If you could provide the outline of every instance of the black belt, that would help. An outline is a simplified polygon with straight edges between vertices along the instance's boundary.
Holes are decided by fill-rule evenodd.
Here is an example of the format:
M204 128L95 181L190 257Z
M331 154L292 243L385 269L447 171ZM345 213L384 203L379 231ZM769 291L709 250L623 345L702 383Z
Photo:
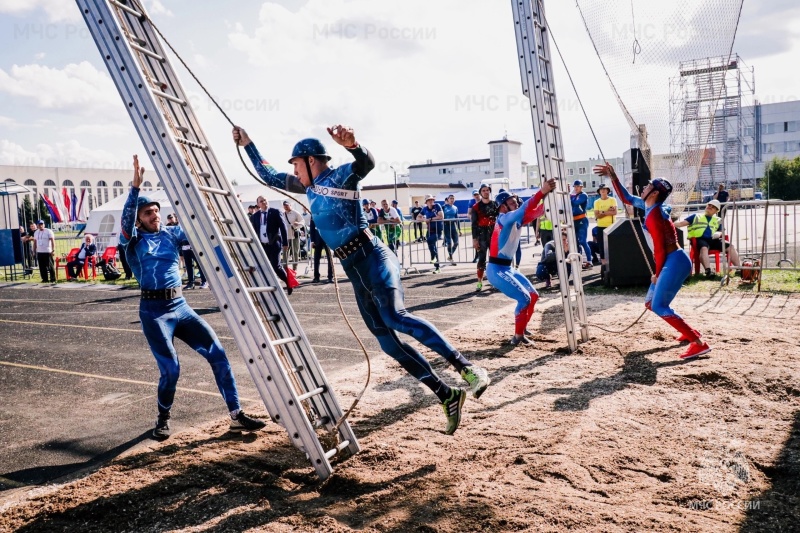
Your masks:
M512 262L512 260L511 259L507 259L496 257L492 257L490 256L488 260L489 263L504 266L511 266Z
M365 229L352 237L347 242L334 250L334 254L341 260L345 259L367 245L372 245L373 235L369 229Z
M145 289L141 289L141 299L146 300L170 300L182 297L182 291L181 287L175 287L175 288L151 290Z

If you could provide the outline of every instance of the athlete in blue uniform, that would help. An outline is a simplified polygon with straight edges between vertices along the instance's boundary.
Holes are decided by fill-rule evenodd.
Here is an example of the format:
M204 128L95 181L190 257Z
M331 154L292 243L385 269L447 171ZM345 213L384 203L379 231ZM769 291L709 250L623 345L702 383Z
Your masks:
M515 333L510 342L512 346L533 344L525 335L527 325L534 312L534 307L539 296L531 282L512 265L512 259L515 255L519 245L522 226L535 220L544 213L544 205L541 201L555 186L555 180L551 179L544 182L535 195L519 206L516 197L505 191L499 192L495 200L498 206L498 213L489 248L489 262L486 272L489 281L504 294L516 300L517 304L515 311Z
M169 419L180 371L179 361L173 342L174 337L181 339L206 359L211 366L218 387L228 407L232 421L230 430L258 430L265 426L264 422L250 418L241 410L234 376L224 350L213 330L191 308L182 296L179 266L180 245L187 239L181 227L161 225L159 204L139 195L144 169L139 167L138 158L134 156L134 177L129 195L123 209L120 240L131 268L141 288L141 296L139 314L143 331L160 371L157 399L159 417L152 435L160 440L170 436Z
M491 382L487 372L471 363L443 337L432 324L408 312L404 305L399 262L396 256L368 230L366 218L359 201L360 182L374 167L374 159L366 149L357 143L351 129L338 125L327 129L333 140L348 150L356 161L334 168L329 166L330 157L319 139L303 139L295 145L290 162L294 167L294 174L279 173L263 158L244 130L238 127L233 128L233 140L244 147L260 177L271 186L297 193L305 193L318 230L338 258L353 286L359 310L367 326L379 342L383 351L398 361L404 369L431 389L442 402L447 419L446 434L452 434L458 427L466 392L459 388L451 388L434 372L429 363L418 351L398 337L397 332L408 334L447 360L467 382L474 396L479 397Z

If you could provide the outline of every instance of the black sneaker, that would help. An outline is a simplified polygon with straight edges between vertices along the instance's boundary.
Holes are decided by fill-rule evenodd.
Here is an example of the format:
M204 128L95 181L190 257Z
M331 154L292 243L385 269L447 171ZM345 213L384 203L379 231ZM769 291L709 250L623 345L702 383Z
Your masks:
M171 433L171 429L169 424L170 414L168 413L160 413L158 417L156 426L152 433L154 438L160 440L164 440L170 437Z
M230 422L230 431L256 431L262 429L266 426L265 422L247 416L243 411L239 411L238 415Z

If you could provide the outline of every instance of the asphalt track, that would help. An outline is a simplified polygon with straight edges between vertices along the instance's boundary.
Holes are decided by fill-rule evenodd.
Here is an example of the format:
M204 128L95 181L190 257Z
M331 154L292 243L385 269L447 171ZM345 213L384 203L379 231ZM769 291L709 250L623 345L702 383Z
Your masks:
M97 284L63 283L58 285L0 284L0 491L22 486L42 484L109 459L148 438L155 421L157 368L140 328L138 313L139 291ZM443 273L406 276L404 282L407 308L444 331L512 301L495 291L474 292L474 267L448 268ZM363 365L363 356L339 313L333 284L311 284L306 282L289 297L326 373L345 372L355 365ZM175 341L181 362L181 377L173 411L173 426L176 431L226 416L226 410L206 361L179 341ZM187 301L215 329L228 353L236 376L244 409L264 408L210 290L187 291ZM344 306L362 340L373 357L385 357L359 317L349 281L339 282ZM533 264L522 270L530 275ZM358 368L359 380L364 369Z

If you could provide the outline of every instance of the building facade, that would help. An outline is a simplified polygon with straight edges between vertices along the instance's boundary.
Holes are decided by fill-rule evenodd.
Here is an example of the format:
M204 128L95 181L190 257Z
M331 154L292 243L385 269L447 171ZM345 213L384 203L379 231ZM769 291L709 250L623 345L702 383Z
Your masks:
M506 189L527 188L527 164L521 160L521 149L522 143L504 138L503 139L489 142L489 158L434 163L431 159L426 164L413 165L409 166L408 183L441 184L445 186L472 188L478 188L481 183L504 184Z
M85 189L89 202L89 210L100 206L121 195L126 195L131 186L132 170L50 167L22 166L8 166L0 165L0 182L13 183L27 187L32 192L21 195L20 204L26 195L35 207L40 194L52 198L61 194L63 189L67 189L70 195L74 192L78 197ZM151 179L145 178L142 187L143 192L161 189L161 184L153 173Z

